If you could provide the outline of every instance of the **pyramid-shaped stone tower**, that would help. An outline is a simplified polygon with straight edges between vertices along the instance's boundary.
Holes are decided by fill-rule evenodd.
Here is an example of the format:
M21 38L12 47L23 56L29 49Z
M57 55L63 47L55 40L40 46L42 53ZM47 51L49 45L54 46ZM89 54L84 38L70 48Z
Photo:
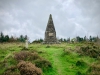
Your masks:
M51 13L49 17L49 18L46 29L45 34L44 43L46 44L50 44L57 43L56 34L56 33L53 21Z

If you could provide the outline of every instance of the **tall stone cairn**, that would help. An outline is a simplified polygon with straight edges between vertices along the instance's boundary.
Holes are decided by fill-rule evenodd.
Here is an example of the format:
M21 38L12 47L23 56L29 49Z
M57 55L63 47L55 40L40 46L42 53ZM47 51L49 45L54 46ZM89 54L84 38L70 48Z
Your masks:
M47 44L52 44L57 43L56 33L53 21L51 13L49 17L49 18L46 29L45 34L44 43Z

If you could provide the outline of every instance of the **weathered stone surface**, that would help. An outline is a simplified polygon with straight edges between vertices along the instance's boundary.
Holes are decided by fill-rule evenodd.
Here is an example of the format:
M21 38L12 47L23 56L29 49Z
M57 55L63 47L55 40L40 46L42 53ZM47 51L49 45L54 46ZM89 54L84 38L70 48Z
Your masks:
M44 43L49 44L53 43L57 43L56 33L53 21L51 13L49 17L49 18L46 29L45 34Z

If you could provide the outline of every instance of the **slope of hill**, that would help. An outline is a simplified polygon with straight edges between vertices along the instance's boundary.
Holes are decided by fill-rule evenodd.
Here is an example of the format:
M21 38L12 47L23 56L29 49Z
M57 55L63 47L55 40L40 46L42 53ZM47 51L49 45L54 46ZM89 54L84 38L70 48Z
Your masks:
M70 75L92 75L94 74L99 75L100 66L99 62L100 56L100 49L99 45L97 45L93 43L74 43L69 44L65 43L61 44L48 45L38 44L30 44L27 50L24 46L24 43L7 43L3 44L0 44L0 75L26 75L22 73L22 70L27 72L25 73L31 73L28 75L33 75L33 70L29 70L31 69L35 69L34 70L37 75ZM27 65L29 65L33 67L28 67L30 69L23 69L19 67L22 65L27 68Z

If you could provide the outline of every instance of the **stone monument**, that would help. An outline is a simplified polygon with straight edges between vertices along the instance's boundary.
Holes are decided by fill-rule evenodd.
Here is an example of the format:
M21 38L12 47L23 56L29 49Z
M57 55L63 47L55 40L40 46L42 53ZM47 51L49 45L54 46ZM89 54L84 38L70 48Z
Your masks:
M47 44L52 44L57 43L56 33L53 21L51 13L49 17L49 18L46 29L45 34L44 43Z

